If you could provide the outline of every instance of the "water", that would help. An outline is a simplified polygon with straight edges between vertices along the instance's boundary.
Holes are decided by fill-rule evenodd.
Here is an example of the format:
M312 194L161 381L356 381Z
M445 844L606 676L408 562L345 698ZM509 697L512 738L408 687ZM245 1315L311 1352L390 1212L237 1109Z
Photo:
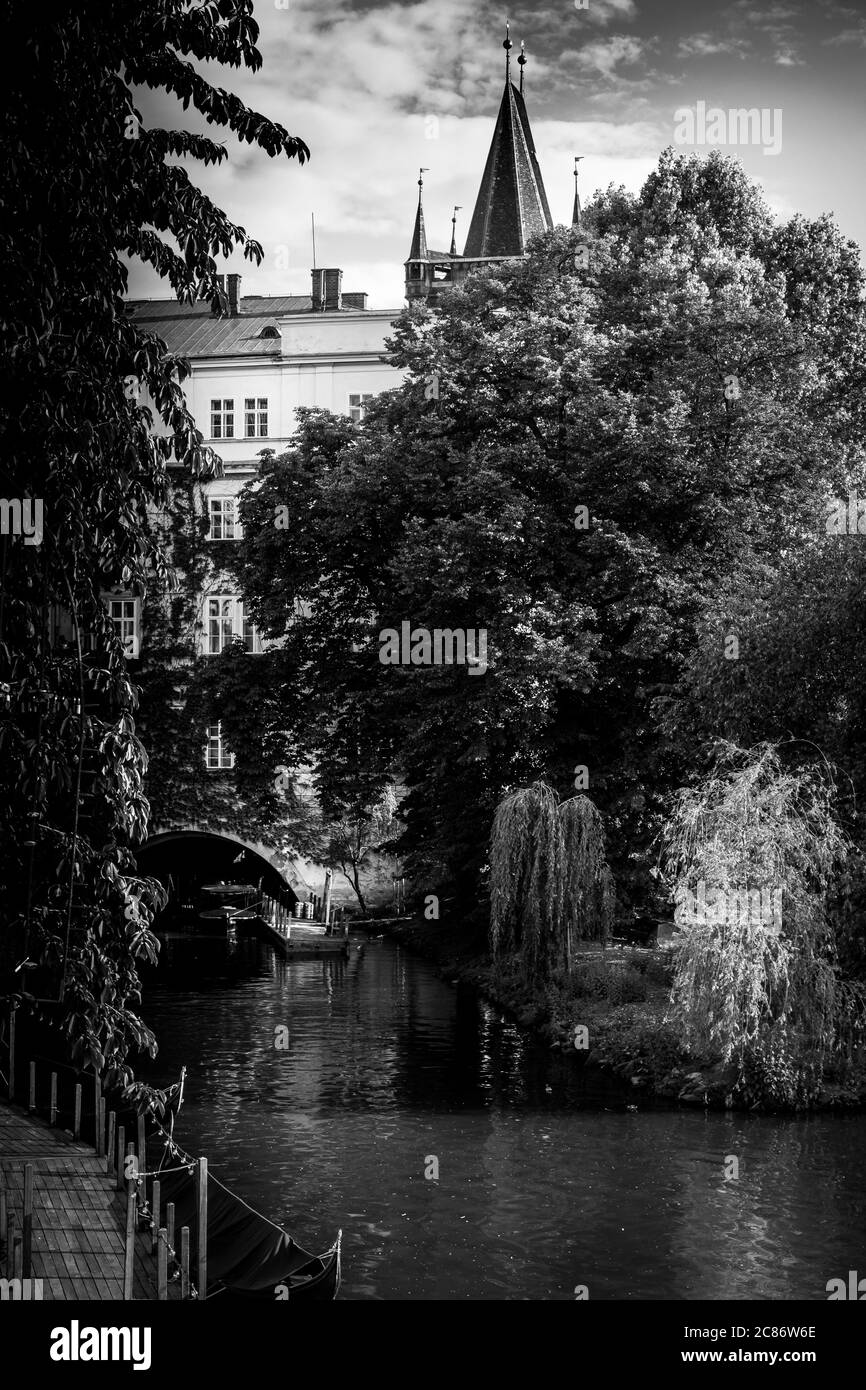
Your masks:
M324 1251L343 1228L343 1299L570 1300L584 1284L591 1299L826 1299L826 1281L866 1267L863 1231L866 1196L866 1116L781 1118L651 1106L641 1097L592 1082L575 1062L533 1041L468 990L441 980L432 966L386 940L353 945L349 960L280 961L263 945L174 937L147 982L144 1013L162 1043L148 1079L168 1085L184 1063L190 1072L176 1136L189 1152L206 1154L214 1173L313 1251ZM739 1180L723 1176L727 1155L739 1158ZM289 1027L288 1048L276 1048L280 1027Z

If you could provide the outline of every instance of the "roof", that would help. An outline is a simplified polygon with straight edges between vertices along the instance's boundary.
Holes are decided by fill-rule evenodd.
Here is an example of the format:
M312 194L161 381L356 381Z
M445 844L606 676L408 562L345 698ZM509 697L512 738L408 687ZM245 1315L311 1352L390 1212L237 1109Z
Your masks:
M128 301L128 307L137 326L162 338L172 353L188 357L278 356L281 348L278 319L289 315L313 312L311 295L285 296L243 296L240 301L240 314L236 317L217 317L212 314L209 302L187 304L172 300L144 300ZM278 336L260 337L264 328L273 328ZM357 306L346 305L341 312L358 313Z
M428 252L424 216L420 192L413 235L409 256L409 260L426 260Z
M463 255L468 258L491 256L513 257L522 255L530 238L553 225L523 97L511 82L507 80Z

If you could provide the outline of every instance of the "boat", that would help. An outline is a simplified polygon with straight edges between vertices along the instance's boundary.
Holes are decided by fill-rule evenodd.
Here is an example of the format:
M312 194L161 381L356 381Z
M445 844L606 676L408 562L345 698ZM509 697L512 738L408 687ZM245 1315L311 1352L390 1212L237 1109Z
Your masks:
M321 1256L313 1256L293 1242L292 1261L277 1285L269 1284L262 1288L253 1289L221 1282L208 1286L208 1300L220 1296L231 1301L277 1302L282 1301L333 1301L338 1296L341 1280L341 1231L337 1240L332 1248Z
M341 1280L341 1230L331 1248L317 1257L297 1244L288 1232L250 1206L208 1171L207 1236L207 1301L216 1296L228 1301L332 1301L338 1296ZM169 1143L172 1165L153 1174L160 1179L163 1210L169 1201L175 1205L175 1231L188 1225L194 1249L197 1211L196 1188L190 1171L195 1161L175 1144L160 1125L156 1126ZM190 1167L174 1167L177 1159Z

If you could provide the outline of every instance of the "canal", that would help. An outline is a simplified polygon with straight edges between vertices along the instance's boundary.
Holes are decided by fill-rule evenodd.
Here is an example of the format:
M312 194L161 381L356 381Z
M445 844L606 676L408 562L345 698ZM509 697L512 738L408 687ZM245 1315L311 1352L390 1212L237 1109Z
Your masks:
M826 1281L866 1267L863 1233L866 1184L866 1116L784 1118L661 1107L590 1080L573 1061L534 1042L468 989L442 981L434 967L387 940L354 943L349 959L284 963L258 942L169 936L158 968L147 975L143 1013L162 1043L146 1079L170 1085L184 1063L190 1076L175 1135L188 1151L207 1155L214 1173L312 1250L324 1250L343 1227L343 1299L571 1300L584 1285L591 1300L714 1299L826 1299ZM739 1178L725 1178L726 1157L738 1158Z

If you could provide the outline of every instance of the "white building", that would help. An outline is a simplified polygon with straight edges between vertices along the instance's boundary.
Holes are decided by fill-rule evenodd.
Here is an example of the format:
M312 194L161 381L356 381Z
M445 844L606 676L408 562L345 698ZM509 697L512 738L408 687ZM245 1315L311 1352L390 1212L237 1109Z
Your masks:
M242 488L256 476L260 451L284 449L294 432L298 407L326 409L361 420L370 397L401 382L403 373L387 362L385 344L400 310L369 310L365 293L343 293L341 269L313 270L310 296L240 296L240 275L224 276L224 312L216 315L206 301L191 305L159 300L131 301L130 308L137 326L162 338L171 352L187 359L192 370L184 385L188 405L205 440L223 460L223 475L204 484L210 539L235 540L240 538L236 499ZM218 571L201 599L199 650L202 655L218 654L234 636L242 636L249 652L261 651L258 637L244 617L241 595L228 592ZM133 595L111 596L112 612L132 655L139 655L138 606Z

